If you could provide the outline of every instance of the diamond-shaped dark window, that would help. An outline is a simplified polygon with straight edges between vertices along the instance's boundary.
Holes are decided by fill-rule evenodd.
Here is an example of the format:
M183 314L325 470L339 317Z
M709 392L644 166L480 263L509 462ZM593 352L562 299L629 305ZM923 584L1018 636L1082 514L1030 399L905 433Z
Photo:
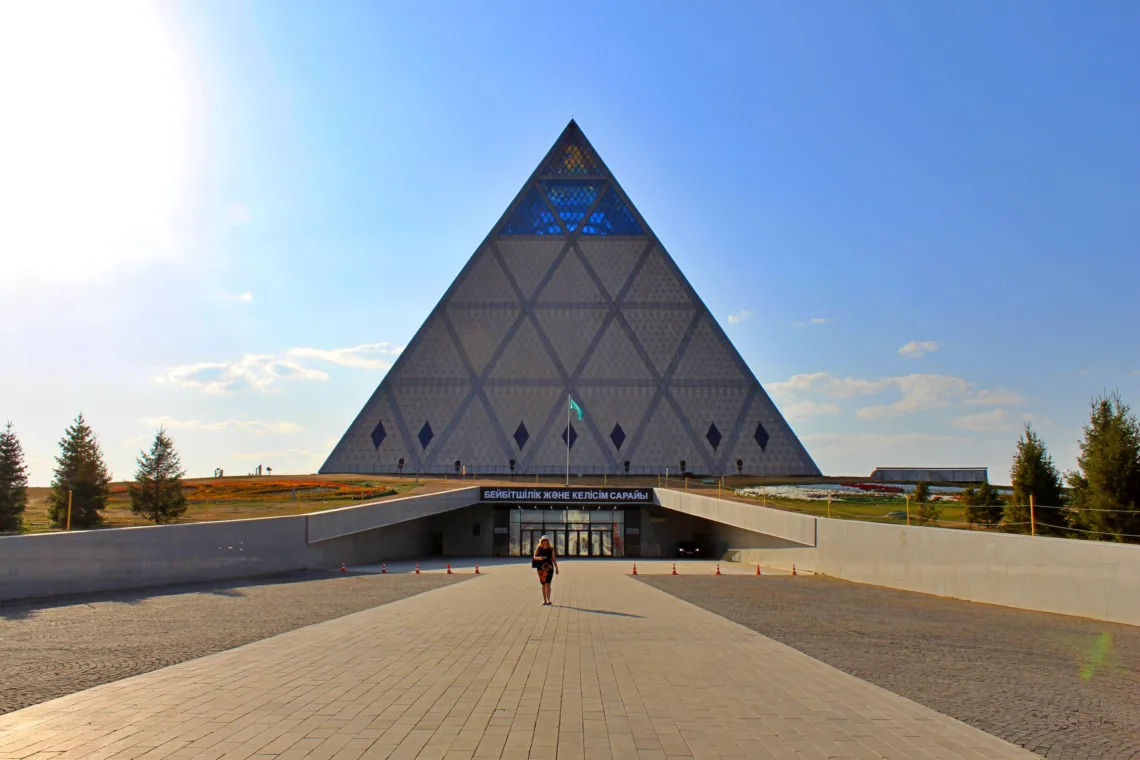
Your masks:
M569 434L569 448L572 449L577 438L578 437L576 432L572 425L569 425L563 432L561 437L564 443L567 441L567 430Z
M715 451L718 447L722 439L721 433L715 425L715 423L711 423L706 434L706 439Z
M565 175L585 175L600 174L601 170L595 160L585 148L573 143L566 143L559 148L544 168L544 174Z
M507 235L557 235L562 233L562 229L536 188L532 187L514 212L501 229L500 234Z
M386 432L381 420L371 433L371 439L374 444L374 447L378 449L386 437Z
M520 422L520 423L513 436L518 447L521 451L529 439L529 433L526 428L524 423Z
M430 423L425 421L425 423L417 435L421 445L425 450L434 436Z
M581 223L590 207L597 197L600 187L598 183L583 181L544 181L542 185L551 203L564 223L568 231L573 232Z
M616 449L620 450L626 438L626 434L619 424L616 424L611 432L610 438Z
M581 235L641 235L646 234L611 186L605 194L582 228Z
M753 437L762 450L766 450L766 446L769 440L769 435L762 424L763 423L758 423L755 433Z

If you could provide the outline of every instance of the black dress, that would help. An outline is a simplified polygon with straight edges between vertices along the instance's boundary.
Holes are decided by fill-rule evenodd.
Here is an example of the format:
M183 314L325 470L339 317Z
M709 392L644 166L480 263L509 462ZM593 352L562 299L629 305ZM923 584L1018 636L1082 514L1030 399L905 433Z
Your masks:
M553 557L554 551L553 547L540 547L536 549L535 555L538 559L534 561L534 565L538 568L541 583L546 584L552 583L554 572Z

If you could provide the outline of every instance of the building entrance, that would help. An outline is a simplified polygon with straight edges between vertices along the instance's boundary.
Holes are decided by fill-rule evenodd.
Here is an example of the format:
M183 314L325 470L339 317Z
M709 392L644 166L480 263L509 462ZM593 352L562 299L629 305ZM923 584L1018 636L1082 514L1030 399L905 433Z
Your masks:
M559 510L511 508L509 519L509 553L513 556L532 556L542 536L547 535L553 543L558 557L592 557L625 556L625 513L623 509L579 510Z

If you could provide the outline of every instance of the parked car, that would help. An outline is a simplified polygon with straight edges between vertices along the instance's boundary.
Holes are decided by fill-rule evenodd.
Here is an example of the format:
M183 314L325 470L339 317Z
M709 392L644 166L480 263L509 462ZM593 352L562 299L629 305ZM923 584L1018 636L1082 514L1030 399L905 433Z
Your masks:
M679 541L677 547L677 556L684 557L697 557L701 556L701 550L699 545L693 541Z
M906 519L908 514L904 511L891 511L886 514L886 518L901 519Z

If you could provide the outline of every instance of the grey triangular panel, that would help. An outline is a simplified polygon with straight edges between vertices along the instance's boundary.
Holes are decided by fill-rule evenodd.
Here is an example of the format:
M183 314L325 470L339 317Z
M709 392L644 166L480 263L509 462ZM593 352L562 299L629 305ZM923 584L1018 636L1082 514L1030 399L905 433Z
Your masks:
M517 302L518 298L506 277L500 264L489 247L485 247L478 254L467 273L452 297L452 303L459 302Z
M742 372L734 357L734 350L719 339L706 314L701 320L685 350L673 378L681 380L733 380L745 382L752 379Z
M603 304L605 300L601 292L587 272L579 257L571 250L563 258L547 284L537 295L537 303L549 303L553 302L564 303L592 303Z
M490 377L500 379L561 379L562 375L558 371L544 347L530 318L525 318L492 370Z
M422 335L416 343L405 350L398 367L394 368L394 373L389 373L391 379L400 382L410 379L465 379L469 377L455 346L441 318L435 316L421 329Z
M577 399L584 410L589 410L592 419L603 436L611 454L619 463L628 459L632 438L643 418L656 392L656 388L651 386L615 387L580 386L576 393ZM621 427L621 435L624 439L620 448L616 446L611 438L616 425Z
M754 400L741 426L739 436L735 444L724 459L726 474L737 473L736 460L743 461L743 473L759 475L820 475L819 470L789 426L772 403L761 392ZM755 439L758 425L763 426L763 432L768 436L764 448Z
M750 392L750 386L735 387L672 387L671 393L699 439L707 455L715 460L720 458L729 444L729 439Z
M499 238L496 244L508 269L520 287L524 298L528 299L532 297L537 287L565 245L564 240L560 238L539 240Z
M635 265L647 246L644 240L613 240L579 238L577 245L599 277L610 296L616 299L621 289L625 284Z
M450 385L435 385L419 383L411 385L394 387L391 392L392 401L399 409L412 437L412 445L418 449L421 461L427 460L439 446L442 435L469 392L471 386L462 384ZM425 424L430 426L433 435L426 447L422 445L416 435L424 429Z
M349 429L333 454L322 468L322 472L340 472L381 473L396 472L398 460L404 457L406 470L413 471L415 459L405 448L396 417L386 395L379 395L367 405ZM378 425L382 425L385 434L379 446L375 445L372 435Z
M576 414L572 414L569 419L576 435L570 454L570 473L594 473L599 474L610 471L609 463L590 431L586 420L578 420ZM567 427L567 417L563 413L555 420L544 440L542 440L532 461L547 464L547 472L560 471L565 468L566 450L566 443L562 436Z
M555 309L536 309L535 315L567 373L572 375L575 371L602 324L607 314L607 310L603 308L559 308Z
M553 387L499 386L487 386L485 392L495 413L508 437L511 447L517 453L516 460L521 463L523 457L533 452L537 444L537 436L555 404L565 400L566 392L562 386ZM514 437L520 424L524 425L527 435L526 443L520 448Z
M653 376L637 352L619 321L615 319L611 322L593 354L589 360L582 375L582 379L587 380L613 379L618 380L651 379Z
M694 308L682 309L627 309L622 312L638 340L649 355L658 373L663 375L671 363L688 326L695 312Z
M653 412L636 448L629 457L633 467L659 467L663 471L667 466L672 474L679 471L679 462L684 459L687 470L697 473L703 473L706 469L705 460L688 436L672 408L663 398Z
M457 308L453 306L448 311L449 318L460 340L460 344L472 365L476 374L481 375L490 359L505 337L520 313L520 309L494 308Z
M475 398L468 406L461 419L447 438L440 443L440 448L435 456L438 463L445 467L450 464L454 470L454 460L459 460L469 473L487 472L492 467L500 469L506 467L508 457L494 443L499 439L481 401Z
M640 270L625 300L628 303L673 303L692 304L692 299L665 259L660 249L655 247Z

